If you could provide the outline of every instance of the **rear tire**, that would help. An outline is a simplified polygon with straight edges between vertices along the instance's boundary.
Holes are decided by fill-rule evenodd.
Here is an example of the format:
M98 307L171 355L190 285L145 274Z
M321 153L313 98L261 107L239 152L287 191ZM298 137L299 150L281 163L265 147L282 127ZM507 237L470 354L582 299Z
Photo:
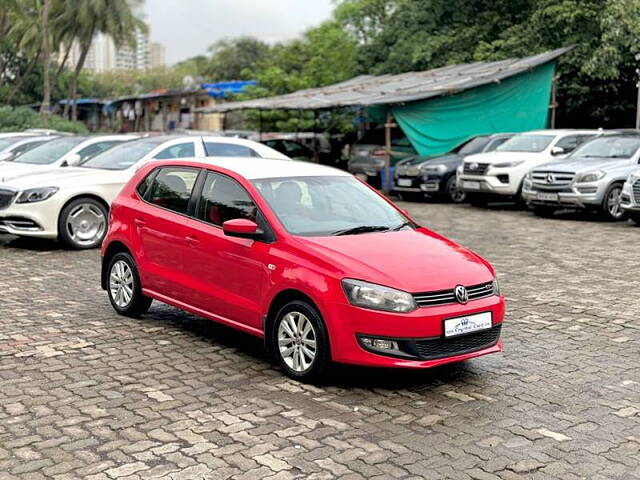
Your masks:
M300 300L295 300L288 303L280 309L273 324L272 341L272 351L287 376L295 380L309 382L319 379L326 370L330 362L330 353L328 337L324 323L318 310L307 302Z
M75 199L65 206L61 212L58 223L59 240L72 249L87 249L96 248L100 246L107 232L108 218L108 210L102 203L95 199L86 197Z
M142 293L142 287L136 264L132 257L128 253L122 252L114 255L110 262L107 272L107 292L112 306L117 313L124 316L134 317L138 317L147 312L153 300Z

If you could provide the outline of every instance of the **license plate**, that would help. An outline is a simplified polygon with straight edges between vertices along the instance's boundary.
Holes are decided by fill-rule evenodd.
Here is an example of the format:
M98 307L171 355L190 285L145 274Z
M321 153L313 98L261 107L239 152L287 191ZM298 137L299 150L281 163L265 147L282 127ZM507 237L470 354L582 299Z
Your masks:
M397 181L397 185L401 187L411 187L412 183L412 180L410 179L398 179Z
M439 186L438 183L427 183L422 185L422 190L425 191L437 191L439 190Z
M483 312L477 314L447 319L444 322L444 331L445 337L453 337L477 331L489 329L492 327L492 312Z
M462 187L464 188L478 190L480 189L480 182L474 181L463 181L462 183Z
M538 200L549 201L557 201L559 197L557 193L548 193L540 192L538 193L537 194L537 198Z

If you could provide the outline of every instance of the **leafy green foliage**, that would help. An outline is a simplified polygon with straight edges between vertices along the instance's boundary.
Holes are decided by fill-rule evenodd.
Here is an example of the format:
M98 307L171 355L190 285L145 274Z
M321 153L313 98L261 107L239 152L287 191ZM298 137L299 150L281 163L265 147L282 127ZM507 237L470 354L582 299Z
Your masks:
M21 107L15 108L6 106L0 108L0 132L21 131L32 128L48 128L60 131L81 134L87 133L87 129L81 122L72 122L57 115L49 115L47 124L43 117L30 108L26 107Z

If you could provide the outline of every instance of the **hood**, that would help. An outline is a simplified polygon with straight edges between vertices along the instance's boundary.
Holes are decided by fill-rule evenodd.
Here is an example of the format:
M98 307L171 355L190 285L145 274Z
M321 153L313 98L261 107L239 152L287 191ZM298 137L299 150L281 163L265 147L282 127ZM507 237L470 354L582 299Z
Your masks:
M547 171L552 170L555 172L565 172L569 173L580 172L580 173L595 170L602 170L606 172L615 172L613 171L628 169L637 167L637 163L630 159L611 159L580 157L570 157L566 159L547 163L543 166L539 167L533 170Z
M524 161L533 160L539 161L548 157L549 160L553 158L542 152L535 153L527 152L511 152L494 151L465 156L464 162L468 162L487 163L491 164L515 161L526 160Z
M6 185L22 190L29 188L51 186L55 186L61 188L82 185L84 186L117 183L126 183L133 173L127 170L119 171L94 169L75 167L63 167L44 171L28 175L19 176L5 182Z
M48 165L42 165L24 164L12 162L0 162L0 183L4 183L7 181L20 176L27 175L37 172L50 170L55 167Z
M494 276L492 269L487 262L469 250L426 229L420 228L416 230L409 230L352 235L323 237L298 237L304 244L304 249L324 258L328 262L341 270L345 278L353 278L383 285L413 293L450 289L459 284L467 286L493 281Z

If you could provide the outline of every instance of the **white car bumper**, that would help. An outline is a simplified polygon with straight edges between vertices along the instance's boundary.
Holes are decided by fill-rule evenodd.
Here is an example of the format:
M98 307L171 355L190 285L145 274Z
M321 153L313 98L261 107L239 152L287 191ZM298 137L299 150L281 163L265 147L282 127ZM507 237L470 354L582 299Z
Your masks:
M519 192L521 178L514 179L512 175L508 173L493 173L490 175L470 175L462 174L457 180L459 189L468 193L483 193L508 196L514 196Z
M58 214L60 210L53 197L43 202L23 204L18 204L14 202L6 208L0 209L0 233L6 233L21 236L25 236L55 239L58 237Z

